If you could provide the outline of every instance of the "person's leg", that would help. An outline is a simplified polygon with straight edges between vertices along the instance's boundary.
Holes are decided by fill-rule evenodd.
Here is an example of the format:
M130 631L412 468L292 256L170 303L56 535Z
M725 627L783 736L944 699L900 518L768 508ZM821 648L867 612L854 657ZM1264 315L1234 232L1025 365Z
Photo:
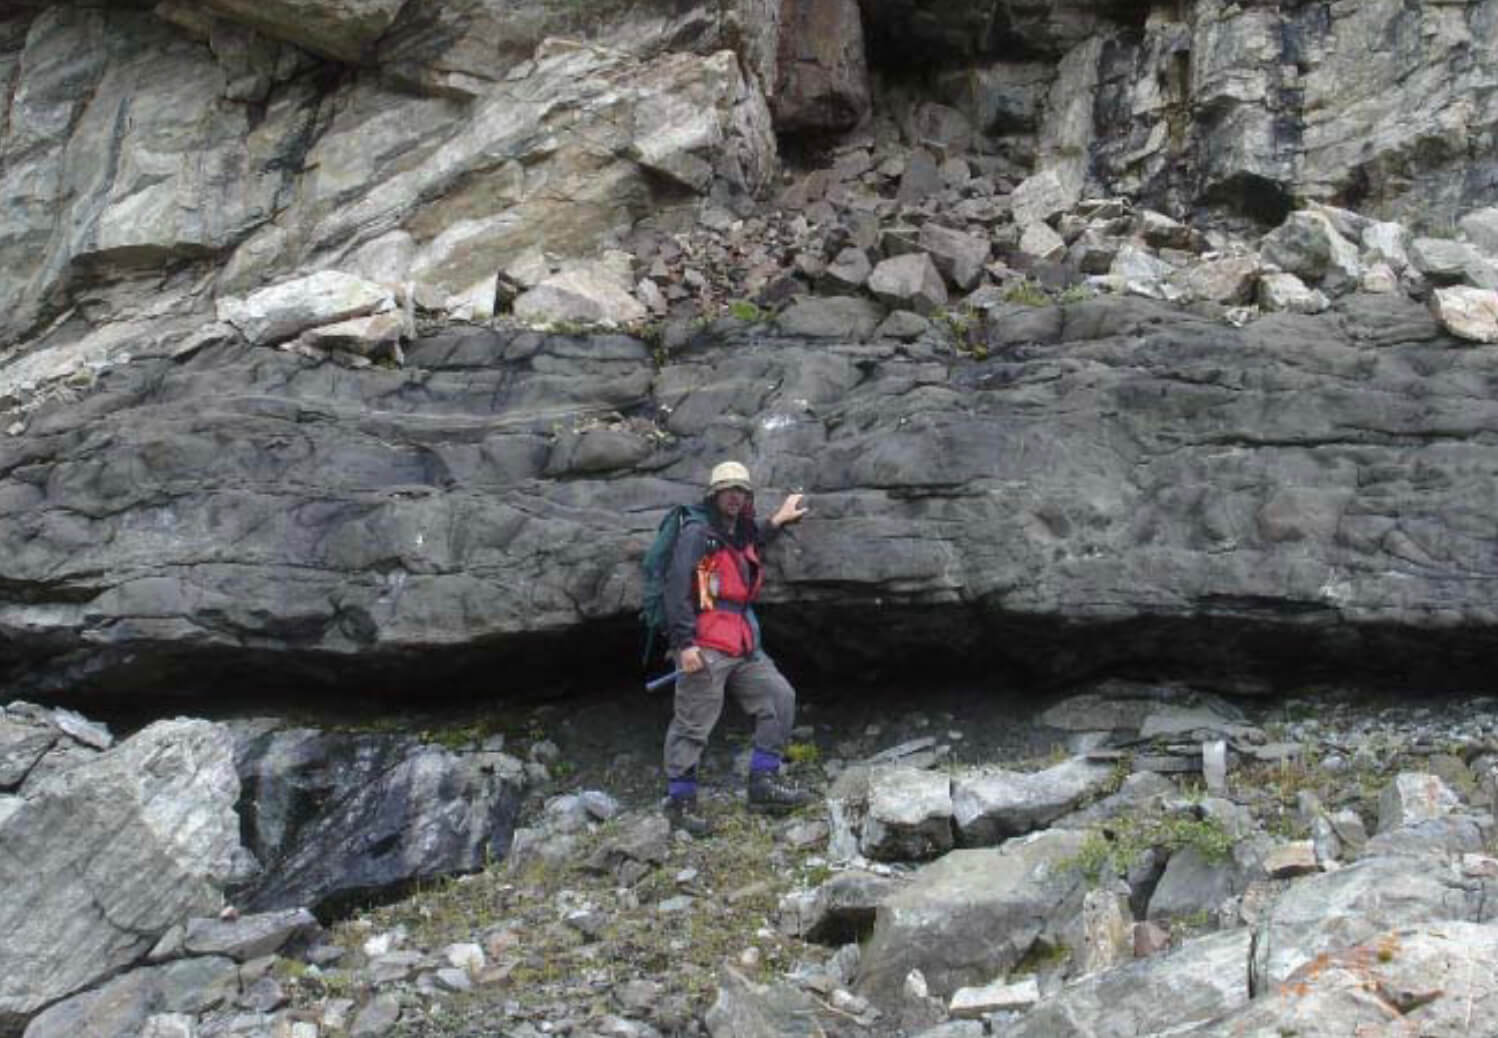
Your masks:
M809 802L812 797L783 781L779 776L782 756L794 725L796 703L794 690L766 653L758 652L734 668L727 687L755 723L749 780L749 802L751 807L764 810L788 810Z
M712 650L702 650L707 666L698 672L681 677L676 681L673 718L667 729L664 748L664 762L668 788L668 814L674 826L700 836L708 830L707 821L696 814L697 784L697 767L710 735L722 711L725 681L729 668L723 655Z

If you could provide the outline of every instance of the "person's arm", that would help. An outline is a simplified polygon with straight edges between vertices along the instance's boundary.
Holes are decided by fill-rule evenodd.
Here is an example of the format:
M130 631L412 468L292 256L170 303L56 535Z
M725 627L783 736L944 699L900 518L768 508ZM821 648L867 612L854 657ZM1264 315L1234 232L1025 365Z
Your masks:
M760 523L761 542L768 541L785 526L799 521L806 515L808 510L804 505L804 495L798 492L788 495L769 519Z
M663 602L666 614L668 643L671 650L679 653L692 646L696 628L696 612L693 601L693 579L696 567L706 550L709 532L703 523L685 523L679 532L673 552L667 566Z

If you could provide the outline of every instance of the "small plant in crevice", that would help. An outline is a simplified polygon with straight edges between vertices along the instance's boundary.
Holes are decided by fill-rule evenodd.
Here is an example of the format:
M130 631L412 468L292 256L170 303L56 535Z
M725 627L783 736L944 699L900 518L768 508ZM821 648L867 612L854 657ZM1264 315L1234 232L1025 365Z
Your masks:
M1187 848L1193 849L1208 862L1223 862L1230 858L1236 841L1217 818L1153 814L1111 820L1104 826L1090 832L1078 853L1063 864L1077 869L1091 882L1097 882L1107 870L1121 875L1149 849L1161 849L1172 854Z
M729 315L738 320L748 323L757 323L765 319L765 314L760 307L748 300L734 300L728 304L727 311Z
M1002 297L1005 302L1018 305L1036 307L1050 306L1053 301L1045 289L1035 281L1025 278L1011 284L1005 288Z

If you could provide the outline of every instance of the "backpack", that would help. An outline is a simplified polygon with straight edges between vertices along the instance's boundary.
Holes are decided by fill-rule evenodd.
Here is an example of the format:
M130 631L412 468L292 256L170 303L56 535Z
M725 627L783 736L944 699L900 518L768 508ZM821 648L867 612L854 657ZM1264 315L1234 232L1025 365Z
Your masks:
M702 505L674 505L659 523L654 540L643 558L644 588L640 617L646 633L643 663L649 663L657 634L666 630L665 591L666 574L681 528L689 522L710 522L708 512Z

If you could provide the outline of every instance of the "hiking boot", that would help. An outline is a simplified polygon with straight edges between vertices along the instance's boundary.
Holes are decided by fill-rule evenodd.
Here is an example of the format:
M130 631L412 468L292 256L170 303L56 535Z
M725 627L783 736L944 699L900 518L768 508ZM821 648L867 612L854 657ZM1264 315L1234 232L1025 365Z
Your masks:
M786 813L813 802L814 796L781 779L776 771L751 771L748 786L748 805L750 810L768 813Z
M674 797L667 797L665 815L672 831L683 831L694 837L705 837L712 835L713 827L710 821L699 812L697 798L693 796L687 797Z

